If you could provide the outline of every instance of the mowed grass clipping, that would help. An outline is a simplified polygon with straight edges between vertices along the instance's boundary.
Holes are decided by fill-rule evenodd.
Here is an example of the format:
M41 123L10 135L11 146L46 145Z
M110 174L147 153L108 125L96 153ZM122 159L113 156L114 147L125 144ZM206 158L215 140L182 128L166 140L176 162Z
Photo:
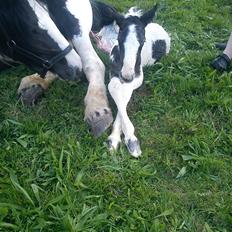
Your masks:
M172 40L171 54L154 66L145 69L145 83L134 95L129 108L129 114L135 126L137 135L141 142L143 154L139 159L132 158L123 145L115 155L109 153L105 144L109 131L99 139L93 138L83 120L84 114L84 105L83 100L88 86L86 82L72 83L61 81L55 82L40 103L32 108L26 108L18 101L16 91L22 77L31 73L23 66L1 73L0 98L0 231L92 231L152 231L227 232L232 231L232 78L232 72L221 74L212 70L208 65L219 53L214 47L215 42L224 42L229 37L232 26L231 0L194 0L190 1L160 0L156 22L164 26L171 36ZM153 5L155 1L107 1L121 11L125 11L130 7L136 5L146 9Z

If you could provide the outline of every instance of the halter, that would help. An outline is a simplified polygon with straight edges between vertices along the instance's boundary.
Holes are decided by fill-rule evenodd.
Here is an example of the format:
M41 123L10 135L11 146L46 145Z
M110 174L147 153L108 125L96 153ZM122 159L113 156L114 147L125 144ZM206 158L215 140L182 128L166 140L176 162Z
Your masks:
M40 74L41 77L44 78L47 72L57 63L62 59L73 49L71 45L69 45L62 51L50 59L45 59L37 55L32 52L25 49L18 45L17 45L15 41L11 39L3 27L1 23L0 24L0 28L3 32L4 33L6 38L7 38L7 42L6 43L9 49L13 52L15 51L26 57L34 60L35 61L39 63L42 68L42 70Z
M15 41L13 40L11 40L7 42L7 46L13 51L16 51L29 58L31 58L38 62L42 67L43 68L40 74L40 76L44 78L47 72L57 63L62 59L72 50L72 46L70 45L69 45L62 51L55 56L50 59L51 60L44 59L29 51L17 45Z

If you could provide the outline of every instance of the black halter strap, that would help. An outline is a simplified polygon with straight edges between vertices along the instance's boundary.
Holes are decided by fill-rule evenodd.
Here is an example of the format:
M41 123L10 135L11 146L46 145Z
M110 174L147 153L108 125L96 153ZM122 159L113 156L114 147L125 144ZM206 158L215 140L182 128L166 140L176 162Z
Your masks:
M41 73L40 72L41 77L45 77L46 73L57 63L62 59L72 50L72 46L70 45L69 45L62 51L55 56L50 59L51 60L44 59L29 51L17 45L15 41L13 40L11 40L7 42L7 45L11 50L16 51L20 53L28 58L32 59L36 61L41 65L43 69Z
M40 76L44 78L46 74L51 68L68 54L73 49L71 45L68 45L65 49L49 60L43 58L39 56L38 56L32 52L27 50L16 44L16 42L10 38L8 34L0 22L0 28L4 34L7 40L6 45L7 43L8 48L13 52L15 51L28 58L32 59L40 64L42 68L42 70L40 74Z

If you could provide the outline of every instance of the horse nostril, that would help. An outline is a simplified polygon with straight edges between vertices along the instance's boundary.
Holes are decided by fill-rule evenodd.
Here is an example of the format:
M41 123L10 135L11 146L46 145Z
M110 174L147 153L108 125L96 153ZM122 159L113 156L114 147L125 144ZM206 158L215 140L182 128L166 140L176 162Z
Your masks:
M74 68L70 67L68 67L67 69L66 67L65 74L67 76L67 80L68 79L72 80L74 76Z
M123 81L128 83L133 81L133 80L135 76L136 75L125 75L121 77L123 78L122 79Z

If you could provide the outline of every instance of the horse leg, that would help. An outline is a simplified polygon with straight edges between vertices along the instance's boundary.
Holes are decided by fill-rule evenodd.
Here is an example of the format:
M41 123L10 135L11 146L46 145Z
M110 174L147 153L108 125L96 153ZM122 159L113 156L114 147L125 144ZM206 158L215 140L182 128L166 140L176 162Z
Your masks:
M133 82L129 83L121 83L119 79L117 78L112 78L108 86L110 93L116 104L118 109L118 113L120 117L121 127L123 133L125 137L125 143L131 155L135 157L139 157L141 155L141 151L139 142L137 138L134 134L135 129L127 114L127 106L130 99L135 88Z
M82 60L83 68L85 74L89 82L88 90L85 99L85 119L91 127L93 134L97 137L101 135L111 124L113 120L111 109L109 107L104 80L105 72L105 67L104 65L96 53L93 48L90 40L89 35L82 34L82 36L76 37L73 42L76 49Z
M119 112L118 112L115 120L113 125L113 129L111 134L108 138L108 142L109 150L112 151L116 151L120 142L121 142L121 135L122 131L121 126L121 120Z
M106 88L104 83L105 71L105 67L103 63L98 56L93 47L90 40L89 34L91 30L93 17L92 9L90 1L76 0L70 0L66 2L66 9L71 13L69 18L73 18L75 23L73 27L75 30L71 31L71 37L69 34L67 35L81 58L83 70L89 82L89 87L85 99L85 119L91 127L92 131L95 136L100 136L111 124L113 120L112 114L110 109L108 103L106 92Z
M20 97L20 98L24 105L30 106L34 105L37 101L43 94L48 88L49 86L57 77L56 75L50 72L48 72L43 80L40 76L39 74L35 74L28 76L24 77L21 81L20 85L17 92Z

